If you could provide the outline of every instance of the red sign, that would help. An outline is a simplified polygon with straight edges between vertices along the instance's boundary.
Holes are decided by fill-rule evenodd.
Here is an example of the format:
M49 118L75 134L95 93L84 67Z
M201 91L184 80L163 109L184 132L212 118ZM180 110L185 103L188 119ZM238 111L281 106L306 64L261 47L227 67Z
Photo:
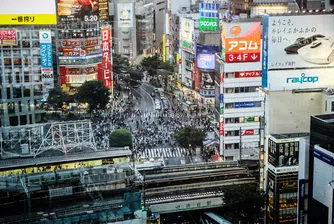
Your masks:
M250 62L259 61L260 59L260 53L227 53L226 56L226 62Z
M0 46L10 46L17 45L17 31L15 30L0 30Z
M220 82L223 83L224 81L224 73L221 73L220 76Z
M80 41L72 40L65 40L67 41L62 41L62 46L80 46L81 45Z
M102 47L101 45L102 51L102 63L100 67L99 78L99 80L103 80L104 81L104 85L109 89L111 88L111 67L110 42L110 35L111 35L109 26L104 26L106 27L102 27L101 31L102 39Z
M199 73L199 69L198 71L196 60L194 60L194 65L193 63L194 70L193 70L195 85L195 91L199 92L200 91L200 87L201 77Z
M223 136L224 134L224 121L220 122L220 135Z
M245 72L235 72L235 78L247 78L258 77L262 77L262 72L260 71L249 71Z
M242 130L241 135L243 136L250 135L254 135L258 134L258 131L253 129L248 129L246 130Z

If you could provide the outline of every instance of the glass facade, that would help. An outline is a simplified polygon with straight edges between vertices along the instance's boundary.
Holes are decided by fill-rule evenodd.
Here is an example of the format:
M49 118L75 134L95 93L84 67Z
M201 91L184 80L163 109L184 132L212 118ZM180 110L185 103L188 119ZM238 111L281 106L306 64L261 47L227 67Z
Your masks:
M0 92L2 100L0 104L0 117L1 121L0 126L16 126L36 123L41 121L44 113L42 100L43 98L43 89L45 84L42 79L39 32L44 29L35 27L25 28L20 27L15 29L17 33L17 38L16 45L10 46L0 46L0 76L1 90ZM8 28L1 27L3 30Z

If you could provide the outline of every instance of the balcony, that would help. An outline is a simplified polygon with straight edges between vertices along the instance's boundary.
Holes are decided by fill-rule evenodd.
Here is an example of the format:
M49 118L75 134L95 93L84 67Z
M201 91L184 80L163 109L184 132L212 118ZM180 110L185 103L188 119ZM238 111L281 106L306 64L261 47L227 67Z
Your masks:
M261 86L262 84L261 77L256 77L252 78L225 78L224 81L224 87L227 88L239 87L252 86Z
M247 93L228 93L224 94L224 103L245 102L250 101L263 101L263 96L258 92L249 92Z

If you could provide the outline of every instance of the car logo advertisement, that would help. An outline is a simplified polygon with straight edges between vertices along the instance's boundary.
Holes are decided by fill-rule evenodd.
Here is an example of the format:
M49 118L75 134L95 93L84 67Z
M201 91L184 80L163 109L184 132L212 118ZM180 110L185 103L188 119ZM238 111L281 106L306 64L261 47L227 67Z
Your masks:
M230 63L243 62L256 62L260 61L261 45L261 22L252 22L250 23L223 23L222 32L222 57L225 61Z
M333 24L329 22L334 20L334 15L303 15L299 16L285 16L269 17L266 24L267 36L267 48L265 49L268 56L267 70L273 69L302 68L325 67L334 65L334 33Z

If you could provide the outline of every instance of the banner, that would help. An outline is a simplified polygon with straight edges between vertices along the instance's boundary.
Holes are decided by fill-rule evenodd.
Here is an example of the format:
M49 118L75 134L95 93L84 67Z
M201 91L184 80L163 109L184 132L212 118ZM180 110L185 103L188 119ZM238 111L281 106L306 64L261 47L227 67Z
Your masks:
M123 27L121 28L129 27L133 27L133 19L134 15L133 10L133 4L131 3L118 3L117 5L117 9L118 27Z
M57 24L56 7L54 0L1 0L0 15L0 25L53 25Z
M15 30L0 30L0 46L16 46L17 44L17 31Z
M260 61L261 45L261 22L229 23L225 23L224 21L222 29L222 52L223 58L227 62L233 62L231 63L240 62L255 62Z
M235 72L235 78L249 78L260 77L262 76L262 72L260 71L247 71L243 72Z
M201 71L201 89L205 89L206 90L211 89L215 89L215 81L214 83L215 78L215 74L214 70L213 72L205 72Z
M109 26L105 26L101 28L102 42L102 47L101 45L102 51L102 63L100 69L99 76L99 80L103 80L105 86L109 89L111 88L111 59L110 48L111 50L110 43L110 39L111 33L110 28Z
M44 30L39 32L40 46L41 71L42 75L43 89L43 100L47 100L49 94L49 90L53 88L54 86L53 65L52 44L51 31L49 30Z

